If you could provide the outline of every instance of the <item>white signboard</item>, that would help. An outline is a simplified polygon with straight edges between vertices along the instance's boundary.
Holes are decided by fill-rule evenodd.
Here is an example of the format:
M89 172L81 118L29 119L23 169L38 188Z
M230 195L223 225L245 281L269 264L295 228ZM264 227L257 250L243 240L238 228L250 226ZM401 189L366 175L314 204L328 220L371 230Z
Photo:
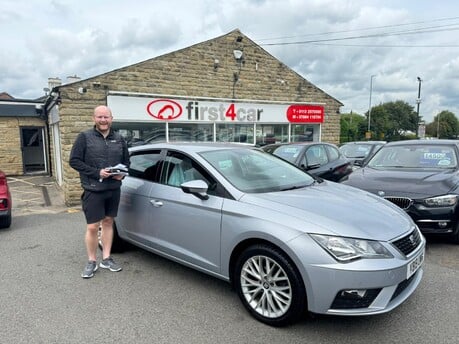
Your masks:
M177 121L184 122L188 121L248 123L260 122L267 123L287 123L291 122L312 123L322 123L324 119L324 110L322 105L314 105L302 103L288 104L276 104L241 102L222 101L210 99L192 99L164 97L149 97L114 95L109 95L107 99L108 105L112 110L115 121Z

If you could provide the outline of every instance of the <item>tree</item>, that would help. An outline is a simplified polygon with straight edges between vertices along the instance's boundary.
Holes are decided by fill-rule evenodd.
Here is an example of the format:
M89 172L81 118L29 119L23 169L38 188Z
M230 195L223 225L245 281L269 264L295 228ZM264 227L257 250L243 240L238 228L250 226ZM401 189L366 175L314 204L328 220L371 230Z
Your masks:
M383 139L389 141L404 139L416 133L417 119L417 115L414 109L414 107L403 101L399 100L398 101L381 104L372 108L371 110L370 127L371 135L373 139ZM368 119L368 111L366 115Z
M343 114L341 115L340 120L341 131L340 134L340 142L342 143L346 142L363 140L365 136L364 133L366 132L361 130L362 122L364 125L366 121L364 116L358 114L351 111L351 113Z
M454 113L449 111L445 110L435 116L433 122L426 125L426 133L428 136L447 139L453 138L457 138L459 131L459 122L457 118Z

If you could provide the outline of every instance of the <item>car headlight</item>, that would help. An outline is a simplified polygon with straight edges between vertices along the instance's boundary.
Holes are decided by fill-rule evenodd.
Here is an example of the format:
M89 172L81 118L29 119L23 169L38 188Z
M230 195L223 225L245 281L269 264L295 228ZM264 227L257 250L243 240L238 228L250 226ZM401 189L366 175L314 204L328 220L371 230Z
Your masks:
M345 237L314 234L310 235L315 241L338 261L341 262L348 262L352 260L367 258L365 259L372 259L393 258L393 255L382 245L378 241L366 240Z
M457 195L444 195L442 196L435 197L424 199L424 201L423 202L425 206L430 207L441 207L454 206L457 202Z

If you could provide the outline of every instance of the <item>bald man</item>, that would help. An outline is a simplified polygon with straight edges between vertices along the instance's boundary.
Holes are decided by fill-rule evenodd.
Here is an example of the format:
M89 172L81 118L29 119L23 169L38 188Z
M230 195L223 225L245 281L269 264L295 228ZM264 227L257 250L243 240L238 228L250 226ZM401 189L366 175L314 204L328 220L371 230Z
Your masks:
M129 168L129 154L125 140L122 136L111 128L113 117L110 108L102 105L95 108L92 116L94 123L93 128L80 133L77 137L72 148L69 162L71 167L79 172L81 185L83 189L82 200L82 207L85 215L87 226L86 225L85 243L88 257L88 261L82 273L82 278L89 278L93 277L99 266L114 272L121 271L121 266L115 262L111 256L111 248L113 240L113 227L114 219L117 215L120 198L120 191L123 175L112 175L106 168L122 164ZM101 237L103 250L102 255L102 260L98 266L97 261L98 231L101 226Z

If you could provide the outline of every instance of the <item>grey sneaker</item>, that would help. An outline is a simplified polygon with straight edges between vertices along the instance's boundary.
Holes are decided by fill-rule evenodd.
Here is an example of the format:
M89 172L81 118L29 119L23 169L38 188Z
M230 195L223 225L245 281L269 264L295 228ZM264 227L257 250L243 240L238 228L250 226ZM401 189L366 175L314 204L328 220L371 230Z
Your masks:
M112 257L109 257L101 261L101 263L99 264L101 268L109 269L110 271L117 272L122 270L122 267L115 263Z
M81 275L83 279L84 278L89 278L93 277L98 268L96 261L88 261Z

